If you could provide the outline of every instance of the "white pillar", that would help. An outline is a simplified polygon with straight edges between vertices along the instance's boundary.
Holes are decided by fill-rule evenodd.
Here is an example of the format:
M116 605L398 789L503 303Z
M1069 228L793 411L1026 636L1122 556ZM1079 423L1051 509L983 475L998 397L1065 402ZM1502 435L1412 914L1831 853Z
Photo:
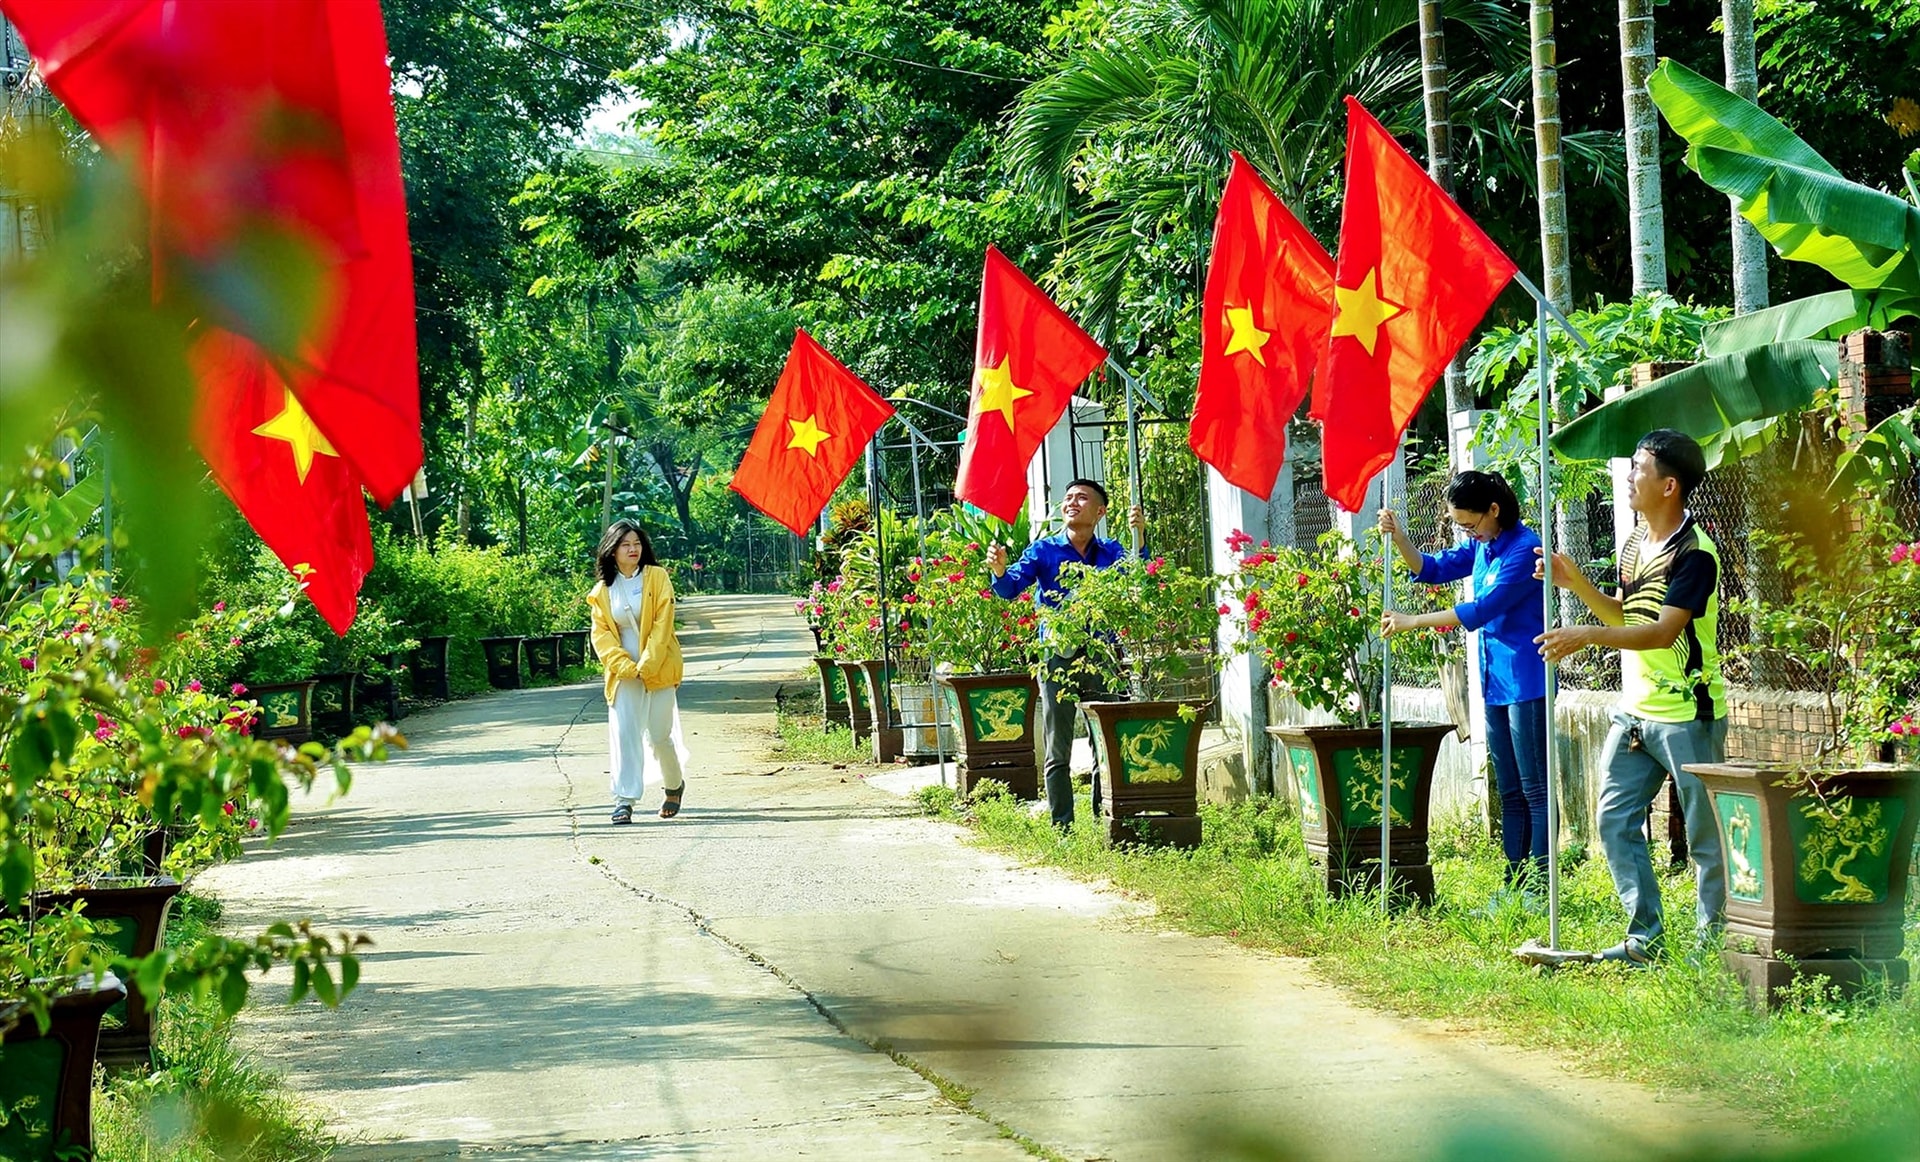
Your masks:
M1105 406L1075 395L1054 426L1045 437L1039 450L1027 466L1028 512L1035 538L1058 529L1049 528L1049 522L1058 522L1058 508L1069 482L1079 476L1105 483L1104 428L1093 428L1096 438L1088 442L1076 475L1073 442L1074 436L1069 416L1081 424L1102 423L1106 417Z
M1222 619L1219 640L1225 661L1220 676L1220 710L1223 724L1239 733L1248 784L1255 793L1273 793L1271 751L1265 729L1268 724L1267 667L1258 658L1234 652L1240 641L1235 624ZM1238 557L1226 548L1226 537L1236 528L1259 541L1285 546L1293 542L1294 524L1291 449L1287 460L1283 462L1272 500L1266 502L1230 483L1210 466L1207 470L1207 491L1212 539L1210 558L1212 570L1219 575L1233 574L1238 568Z

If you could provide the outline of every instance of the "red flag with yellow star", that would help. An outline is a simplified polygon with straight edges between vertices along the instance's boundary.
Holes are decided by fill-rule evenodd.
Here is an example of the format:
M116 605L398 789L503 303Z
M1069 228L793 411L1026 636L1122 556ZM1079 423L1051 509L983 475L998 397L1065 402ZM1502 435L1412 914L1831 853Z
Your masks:
M305 568L304 589L320 614L336 632L344 635L354 619L361 582L375 562L365 503L357 476L261 352L246 340L216 330L194 346L192 355L200 385L195 411L195 440L215 477L259 536L290 569Z
M1315 367L1325 355L1331 315L1334 264L1322 246L1273 193L1237 151L1217 212L1212 254L1202 304L1202 357L1189 441L1196 454L1230 482L1253 495L1270 498L1284 456L1286 426L1306 394Z
M1360 511L1369 482L1395 455L1402 435L1430 388L1518 268L1356 100L1349 95L1345 199L1335 277L1335 301L1324 393L1317 387L1311 414L1323 420L1323 463L1326 494L1348 512Z
M987 249L981 294L968 430L959 461L955 497L1006 521L1015 520L1026 495L1025 469L1044 438L1066 409L1075 390L1106 357L1106 350L1079 327L1011 261L991 245Z
M223 258L226 248L266 231L298 239L316 261L318 300L311 323L265 352L261 320L203 316L193 352L197 381L195 441L219 481L260 536L289 567L309 566L308 593L330 624L343 634L353 619L358 584L372 560L362 487L386 503L398 497L422 463L411 261L384 32L378 0L291 0L246 4L199 0L0 0L34 55L50 88L87 129L136 173L150 202L157 295L174 294L172 272ZM252 307L281 320L280 286Z
M805 534L854 465L867 443L894 411L891 405L837 360L804 330L798 328L788 359L730 486L751 504L798 535Z

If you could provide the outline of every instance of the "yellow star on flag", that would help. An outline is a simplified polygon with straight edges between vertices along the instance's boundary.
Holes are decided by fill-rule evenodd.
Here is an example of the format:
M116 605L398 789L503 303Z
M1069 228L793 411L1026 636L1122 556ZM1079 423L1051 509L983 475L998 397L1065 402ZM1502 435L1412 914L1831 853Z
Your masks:
M977 368L976 379L981 389L979 410L982 415L991 411L998 411L1004 416L1010 430L1014 429L1014 403L1019 399L1031 396L1033 392L1019 387L1013 383L1008 368L1009 360L1004 356L998 366Z
M268 421L252 429L253 434L289 443L294 458L298 480L304 484L316 454L337 457L338 453L325 436L313 423L290 389L282 389L286 392L283 410Z
M1331 337L1354 336L1370 356L1374 353L1379 329L1384 323L1402 313L1406 308L1379 297L1378 269L1369 269L1359 286L1352 289L1336 285L1337 314L1331 329Z
M817 456L817 448L821 442L831 438L831 434L817 425L817 412L802 420L787 420L791 430L791 438L787 448L791 449L798 448L811 457Z
M1223 354L1227 356L1240 352L1247 352L1261 365L1266 366L1262 350L1272 334L1257 327L1250 307L1229 307L1226 311L1226 318L1231 334Z

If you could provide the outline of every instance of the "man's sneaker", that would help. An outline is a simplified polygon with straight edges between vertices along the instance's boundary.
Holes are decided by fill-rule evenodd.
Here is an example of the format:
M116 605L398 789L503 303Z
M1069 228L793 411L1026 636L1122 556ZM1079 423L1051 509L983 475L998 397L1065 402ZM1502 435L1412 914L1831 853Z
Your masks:
M1636 939L1630 938L1619 944L1604 950L1598 954L1598 959L1602 961L1623 963L1631 967L1649 967L1655 961L1643 943Z

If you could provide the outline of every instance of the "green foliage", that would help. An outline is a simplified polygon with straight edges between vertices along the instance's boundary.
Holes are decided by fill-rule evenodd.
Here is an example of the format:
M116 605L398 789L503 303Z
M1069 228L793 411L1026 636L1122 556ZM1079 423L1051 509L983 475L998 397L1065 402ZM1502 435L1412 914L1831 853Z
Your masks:
M1384 655L1380 632L1384 602L1380 537L1371 529L1358 550L1345 534L1335 529L1320 536L1316 550L1262 545L1255 551L1246 535L1238 532L1229 542L1235 552L1246 551L1227 588L1241 608L1234 615L1242 650L1259 654L1272 672L1271 682L1308 709L1329 712L1345 724L1367 726L1377 721L1382 692ZM1393 665L1431 670L1458 635L1436 631L1414 631L1394 638ZM1397 564L1392 569L1396 610L1421 612L1452 606L1449 588L1416 585Z
M1920 532L1904 525L1879 489L1867 484L1854 492L1839 512L1800 510L1806 520L1780 533L1757 529L1750 534L1752 549L1776 563L1784 591L1780 600L1744 599L1730 607L1751 617L1752 641L1733 651L1739 662L1760 658L1791 669L1801 685L1823 695L1827 717L1819 752L1821 762L1842 762L1857 754L1877 755L1883 745L1920 732L1920 647Z
M1548 329L1548 348L1553 361L1553 417L1561 425L1603 403L1608 389L1629 387L1634 363L1691 361L1698 357L1705 327L1730 313L1724 308L1706 308L1681 303L1661 292L1573 312L1568 319L1590 344L1583 349L1557 325ZM1522 498L1537 505L1539 426L1538 330L1532 326L1492 328L1476 345L1466 361L1466 373L1477 395L1492 395L1505 388L1501 402L1475 431L1474 447L1487 455L1489 467L1502 473ZM1580 465L1564 454L1555 457L1562 495L1583 495L1606 487L1605 465Z
M378 606L392 632L414 639L443 635L452 637L449 648L449 681L456 694L487 689L485 659L478 643L483 636L538 635L584 627L586 619L585 595L592 585L590 557L583 556L569 573L547 572L498 547L480 548L445 543L435 550L414 541L387 540L379 546L376 565L363 590L363 609Z
M1034 605L1048 652L1079 654L1071 668L1091 677L1099 687L1112 692L1130 691L1137 698L1159 699L1195 677L1210 676L1217 667L1219 614L1215 576L1157 558L1144 562L1131 558L1105 570L1069 563L1061 568L1062 598L1057 606ZM1044 659L1035 662L1035 677L1043 675Z

